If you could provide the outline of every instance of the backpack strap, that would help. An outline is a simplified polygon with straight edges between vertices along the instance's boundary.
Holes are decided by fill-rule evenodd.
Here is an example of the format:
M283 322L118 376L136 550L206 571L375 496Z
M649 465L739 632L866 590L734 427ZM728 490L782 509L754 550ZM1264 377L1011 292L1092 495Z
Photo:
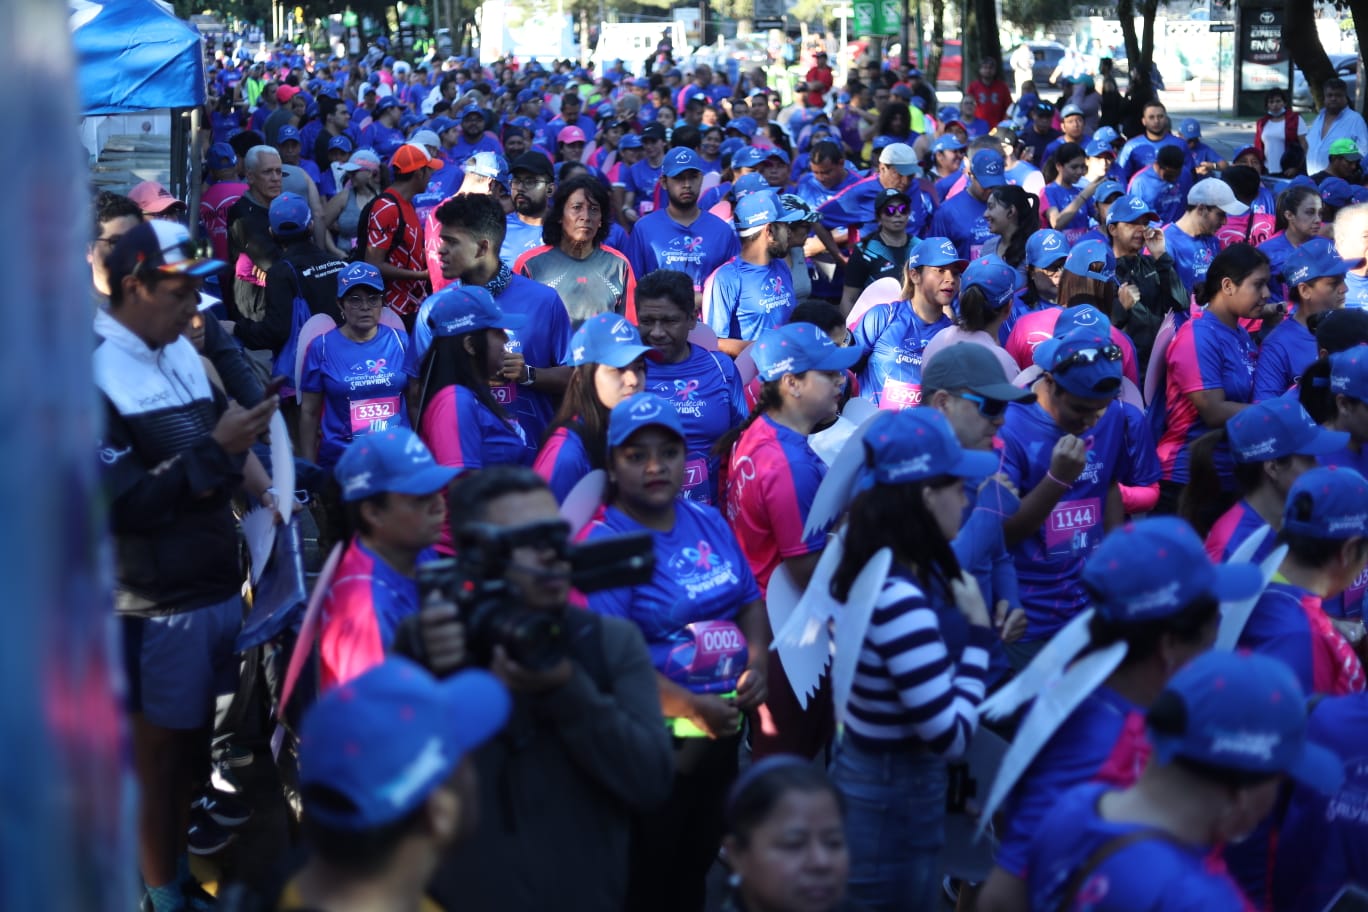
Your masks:
M1067 883L1061 895L1058 912L1070 912L1078 893L1092 874L1105 862L1123 850L1141 841L1154 840L1176 842L1173 836L1167 832L1156 828L1143 828L1119 835L1101 844L1074 873Z

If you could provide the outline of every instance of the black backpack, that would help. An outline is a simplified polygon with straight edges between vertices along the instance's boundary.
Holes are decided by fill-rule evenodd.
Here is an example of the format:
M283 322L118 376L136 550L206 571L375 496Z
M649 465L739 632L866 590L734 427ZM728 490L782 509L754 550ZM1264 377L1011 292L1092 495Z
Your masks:
M388 261L390 253L403 235L406 228L401 200L394 194L386 189L364 205L360 214L358 222L357 242L352 249L350 256L352 262L364 262L368 246L368 227L372 211L377 202L387 196L398 206L398 221L393 239L384 257Z

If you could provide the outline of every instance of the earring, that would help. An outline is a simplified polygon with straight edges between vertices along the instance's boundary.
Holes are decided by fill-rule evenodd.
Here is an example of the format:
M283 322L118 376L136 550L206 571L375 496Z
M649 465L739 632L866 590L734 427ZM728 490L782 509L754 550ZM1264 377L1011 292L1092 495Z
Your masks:
M732 872L727 879L728 885L733 889L739 889L742 882L742 875L738 872Z

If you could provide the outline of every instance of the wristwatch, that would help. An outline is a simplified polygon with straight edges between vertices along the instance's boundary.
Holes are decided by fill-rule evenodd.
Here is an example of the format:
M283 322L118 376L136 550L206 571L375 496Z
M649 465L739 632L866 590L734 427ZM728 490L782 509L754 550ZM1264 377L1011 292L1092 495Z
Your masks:
M526 380L520 380L518 385L529 387L534 385L536 375L534 367L527 365L526 368L527 372L527 376Z

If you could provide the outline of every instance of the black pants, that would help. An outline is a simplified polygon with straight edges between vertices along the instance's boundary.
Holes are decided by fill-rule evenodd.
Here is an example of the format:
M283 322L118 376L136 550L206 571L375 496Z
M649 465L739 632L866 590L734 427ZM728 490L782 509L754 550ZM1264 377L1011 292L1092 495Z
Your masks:
M664 806L638 816L633 827L627 909L657 912L701 912L705 904L707 875L716 857L723 832L723 812L727 792L737 775L740 735L721 739L692 738L674 739L676 768L673 791Z

